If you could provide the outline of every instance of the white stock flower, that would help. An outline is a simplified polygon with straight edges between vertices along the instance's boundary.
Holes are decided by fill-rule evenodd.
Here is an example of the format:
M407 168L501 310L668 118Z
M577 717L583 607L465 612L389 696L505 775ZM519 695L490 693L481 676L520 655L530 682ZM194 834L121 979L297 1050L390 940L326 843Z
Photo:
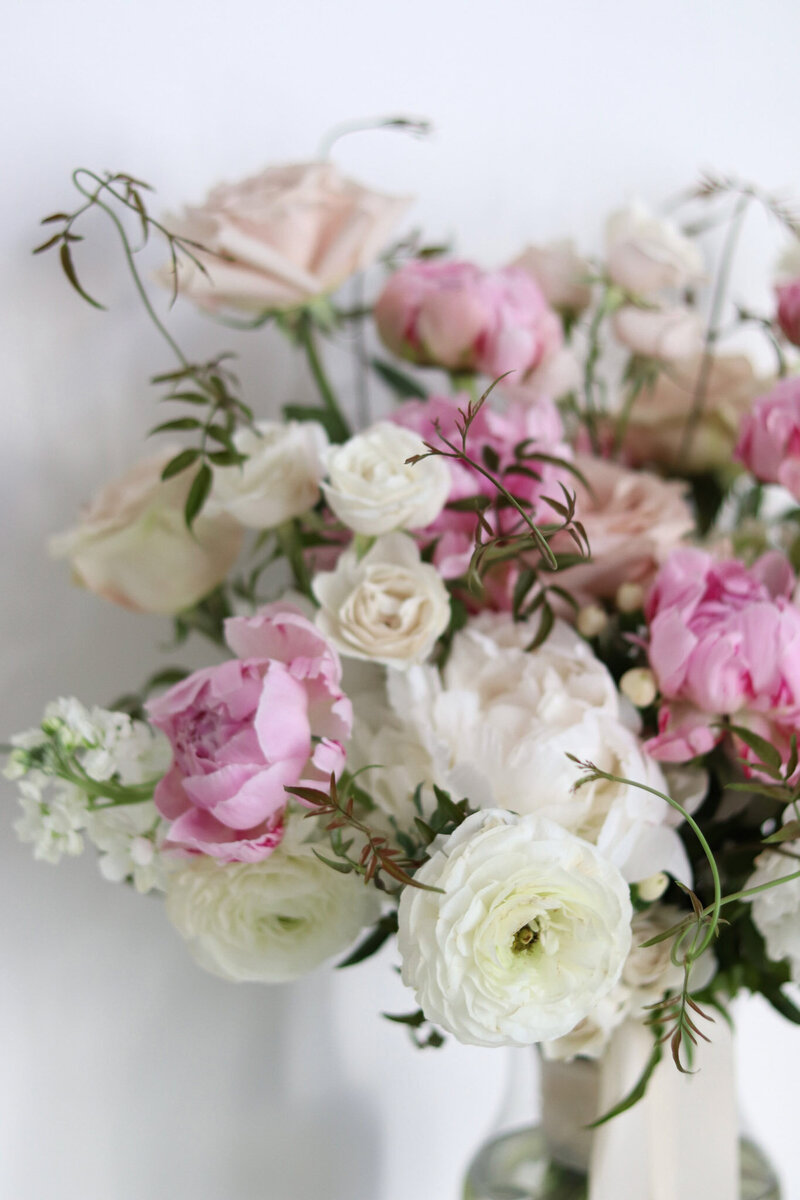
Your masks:
M607 271L613 282L633 293L646 295L664 288L681 288L702 278L704 273L704 263L698 247L681 233L673 222L654 216L646 206L637 201L609 216L606 230L607 252Z
M258 424L255 430L242 428L233 436L236 449L249 457L241 466L215 467L213 489L205 510L209 516L218 511L226 512L243 526L256 529L271 529L312 509L320 497L320 484L323 474L322 455L328 443L324 429L316 422L264 422Z
M254 863L223 863L203 855L179 862L168 873L166 903L168 916L186 942L198 965L229 981L282 982L298 978L349 946L361 929L377 917L379 904L375 890L365 886L360 876L339 874L317 858L311 844L302 842L290 823L283 840L267 859Z
M568 625L558 621L546 642L532 653L525 650L534 628L504 616L485 613L456 635L442 675L433 667L413 667L404 673L389 671L388 684L392 708L414 732L432 762L432 782L482 808L499 806L517 813L542 813L577 835L595 843L631 883L663 869L688 880L689 864L666 801L629 785L599 780L572 792L581 771L567 755L590 760L605 771L666 791L665 780L658 764L643 752L637 736L629 727L612 676L581 637Z
M793 981L800 984L800 879L795 879L790 882L778 885L754 896L750 902L754 924L765 940L767 953L770 959L777 962L787 959ZM756 869L745 885L746 889L762 886L792 873L796 863L775 851L769 850L760 854L755 861Z
M400 529L416 529L429 525L439 514L449 496L451 479L447 461L441 457L429 457L413 465L406 463L410 457L425 452L422 440L417 434L393 423L383 421L354 436L342 445L329 447L325 454L328 482L323 485L326 498L335 515L347 526L357 533L374 536Z
M518 816L502 810L488 810L469 817L449 837L436 839L431 858L416 872L416 879L443 892L405 887L400 900L398 944L402 958L402 979L412 988L425 1015L464 1043L488 1046L529 1044L562 1036L587 1014L616 984L630 947L631 909L628 888L619 872L591 846L539 815Z
M99 870L108 882L123 882L130 878L138 893L143 894L153 890L164 891L166 884L166 868L160 849L160 841L164 831L159 815L152 802L145 801L135 804L102 808L87 815L86 833L100 853Z
M449 623L450 603L446 586L435 568L422 562L415 542L403 533L391 533L380 538L360 560L354 548L341 554L334 571L316 574L312 590L322 606L315 621L322 633L343 655L401 667L424 661Z

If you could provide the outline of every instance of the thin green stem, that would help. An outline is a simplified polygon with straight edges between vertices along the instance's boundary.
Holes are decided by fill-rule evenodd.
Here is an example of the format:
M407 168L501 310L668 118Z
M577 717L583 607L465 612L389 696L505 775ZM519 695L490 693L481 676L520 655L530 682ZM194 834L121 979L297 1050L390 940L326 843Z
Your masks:
M298 521L294 518L277 527L274 531L278 544L292 571L297 588L315 604L318 603L312 589L311 578L305 558L301 541Z
M714 288L710 314L705 336L703 354L694 389L691 408L678 452L678 463L685 463L690 451L696 430L704 410L711 373L713 368L715 347L720 333L719 325L726 296L737 243L749 203L752 197L749 193L739 197L733 213L723 248Z
M306 353L307 361L329 419L329 427L335 441L346 441L350 435L349 426L341 411L334 390L326 373L316 343L312 320L307 313L302 313L297 324L297 336L300 344Z

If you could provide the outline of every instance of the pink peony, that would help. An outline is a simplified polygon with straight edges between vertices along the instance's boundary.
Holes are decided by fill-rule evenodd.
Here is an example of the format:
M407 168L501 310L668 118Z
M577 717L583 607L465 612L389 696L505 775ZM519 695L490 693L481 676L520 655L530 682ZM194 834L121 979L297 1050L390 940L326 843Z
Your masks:
M541 400L529 405L513 398L503 414L484 405L471 426L466 451L476 463L498 462L492 473L499 477L514 461L515 446L529 441L528 449L568 460L573 453L564 440L564 430L558 410L550 400ZM424 546L436 539L433 561L445 580L457 578L466 572L473 551L477 521L475 512L462 512L445 507L437 519L417 536ZM444 436L460 445L456 424L460 409L467 408L468 396L432 397L425 401L409 401L394 412L393 420L419 434L433 445L439 445L435 428L437 421ZM527 460L526 465L541 476L540 482L522 473L505 475L504 483L514 495L545 511L547 520L553 519L553 512L541 501L544 495L560 498L559 479L569 488L573 482L571 473L556 465ZM497 490L480 472L459 462L448 460L451 476L448 504L478 495L496 499ZM520 519L516 511L505 509L500 518L507 529L519 524ZM487 509L486 516L490 523L497 517Z
M709 750L722 738L722 730L716 727L722 715L734 716L736 724L774 731L776 744L786 742L786 729L800 729L800 612L789 599L795 580L788 562L777 551L766 554L750 568L736 560L717 561L709 554L695 548L675 550L658 573L647 601L646 612L649 628L649 659L665 701L659 715L659 733L646 746L655 757L665 761L683 761Z
M340 772L346 759L341 742L349 737L352 721L351 704L340 688L341 669L337 653L298 609L273 603L251 618L233 617L225 622L226 641L237 658L196 672L147 705L151 722L168 736L173 749L173 765L155 789L155 806L171 822L168 845L210 855L224 861L255 862L267 857L282 838L287 786L325 779Z
M520 267L510 267L493 272L484 272L471 263L443 260L425 261L415 260L405 265L390 278L376 304L374 315L382 340L395 353L420 364L435 365L454 371L478 371L494 378L510 371L526 374L560 349L562 342L561 324L535 281Z
M777 300L777 321L786 338L794 345L800 346L800 277L780 285L776 288Z
M742 421L735 455L760 481L780 484L788 489L796 499L800 499L800 377L780 380L769 393L757 399L752 409Z

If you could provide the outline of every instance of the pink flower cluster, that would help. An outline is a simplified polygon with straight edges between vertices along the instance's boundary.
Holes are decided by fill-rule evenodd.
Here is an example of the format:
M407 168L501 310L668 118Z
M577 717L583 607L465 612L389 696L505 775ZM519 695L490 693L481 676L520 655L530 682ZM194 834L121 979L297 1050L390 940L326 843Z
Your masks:
M294 608L278 604L266 606L252 618L229 618L225 624L226 641L236 658L196 672L147 705L151 722L166 734L173 748L173 764L156 789L154 800L160 813L171 822L168 845L230 861L253 862L266 858L282 838L287 786L323 780L341 771L346 757L341 743L349 737L352 723L352 706L340 688L341 668L337 654L311 623Z
M470 427L466 450L477 464L494 463L493 475L504 478L505 485L516 497L530 503L535 511L546 494L560 497L559 480L570 486L571 477L568 471L553 464L527 460L524 465L540 476L539 480L521 472L504 475L504 471L515 462L515 448L524 442L529 450L568 460L572 459L572 450L564 440L564 430L558 410L550 400L541 399L527 405L520 399L512 399L504 413L484 405ZM446 507L433 523L417 535L424 546L436 541L433 558L434 564L445 579L459 578L467 570L473 549L477 520L475 513ZM439 445L436 424L446 438L460 445L456 424L460 412L468 405L468 396L432 397L424 401L410 401L396 410L391 418L435 445ZM448 504L476 496L497 497L496 489L479 470L450 459L451 485ZM520 523L520 517L513 509L501 511L500 522L508 529ZM494 596L500 607L508 607L508 597ZM488 509L485 515L490 524L497 518Z
M796 346L800 346L800 279L794 279L780 285L776 288L777 298L777 321L782 331L788 340Z
M769 551L750 568L736 560L715 560L708 552L688 548L674 551L657 575L647 601L646 614L649 627L649 659L664 701L659 714L659 733L646 744L650 754L663 761L681 762L708 751L724 736L718 722L725 715L734 717L734 723L753 729L786 751L792 731L800 731L800 611L789 598L796 579L785 557Z
M444 260L415 260L400 268L388 281L373 311L379 333L388 348L398 355L421 364L434 365L454 371L477 371L494 378L512 370L523 376L560 348L563 340L560 320L549 306L539 286L526 271L515 266L487 273L470 263Z
M735 456L762 482L782 484L796 499L800 499L800 378L788 378L780 381L768 394L758 398L742 422Z

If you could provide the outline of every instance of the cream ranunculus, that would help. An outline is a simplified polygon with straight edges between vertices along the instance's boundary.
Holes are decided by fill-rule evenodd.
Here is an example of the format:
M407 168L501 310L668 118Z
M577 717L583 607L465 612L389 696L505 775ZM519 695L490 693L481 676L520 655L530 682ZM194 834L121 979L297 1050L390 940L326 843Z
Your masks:
M426 1016L465 1043L485 1046L530 1044L563 1036L591 1011L617 983L631 944L631 907L627 885L618 871L592 847L541 816L518 816L502 810L489 810L472 815L448 837L434 843L432 856L418 871L415 879L442 892L405 887L400 900L398 944L402 958L402 980L413 989Z
M688 860L675 828L674 813L666 801L627 784L597 781L572 792L580 771L567 755L594 761L602 770L666 791L666 784L658 764L644 753L637 735L630 729L611 675L576 631L559 621L544 645L531 653L524 650L536 627L494 614L484 614L455 635L443 674L426 665L388 673L388 688L393 711L414 734L432 763L430 781L484 808L497 806L521 813L540 813L598 846L631 883L664 869L686 881L689 877Z
M172 615L196 603L224 579L238 555L243 535L242 527L227 514L207 515L204 511L195 521L191 531L185 525L183 507L195 472L190 468L164 482L160 472L175 453L175 448L140 462L118 480L102 489L82 514L78 526L51 539L49 546L52 555L69 558L77 582L104 598L133 610Z
M790 882L778 885L755 896L751 901L753 922L765 940L767 953L770 959L777 962L787 960L793 981L800 984L800 878ZM762 853L755 860L756 869L746 883L746 888L762 886L790 874L796 866L796 862L770 850Z
M449 623L450 605L447 589L435 568L422 562L415 542L404 533L392 533L379 538L362 559L351 549L341 555L334 571L317 574L313 582L313 590L322 607L317 615L317 625L328 640L345 656L375 661L402 668L425 660Z
M699 280L704 276L704 263L698 247L681 233L673 222L655 217L642 203L636 202L610 216L606 229L608 274L614 283L632 293L647 295L665 288L680 288Z
M627 304L617 311L612 318L613 331L618 341L635 355L663 361L688 360L702 351L704 326L701 317L695 312L683 306L672 306L661 309L649 309Z
M348 527L358 533L374 536L400 529L416 529L429 525L440 513L448 497L451 479L447 461L441 457L430 457L410 466L407 459L424 452L422 439L411 431L391 422L379 422L341 445L329 447L325 455L328 483L323 485L326 498L337 517Z
M207 512L225 511L247 528L270 529L306 512L315 505L320 495L320 482L324 472L322 457L328 443L324 429L317 422L286 422L260 422L254 430L242 428L234 436L235 448L249 457L241 466L215 468L213 490L207 506Z
M198 242L212 254L198 254L208 275L183 258L179 278L181 292L205 308L216 310L226 306L251 311L288 308L305 304L336 289L344 280L373 262L411 200L375 192L341 175L330 162L314 162L271 167L254 177L232 185L221 185L212 190L203 205L189 208L170 224L173 232Z
M201 967L227 980L275 983L296 979L348 947L362 928L377 917L379 909L378 895L357 876L337 873L316 857L312 844L301 840L303 817L291 817L282 842L268 858L255 863L222 863L205 855L175 862L167 877L166 906L168 915Z

